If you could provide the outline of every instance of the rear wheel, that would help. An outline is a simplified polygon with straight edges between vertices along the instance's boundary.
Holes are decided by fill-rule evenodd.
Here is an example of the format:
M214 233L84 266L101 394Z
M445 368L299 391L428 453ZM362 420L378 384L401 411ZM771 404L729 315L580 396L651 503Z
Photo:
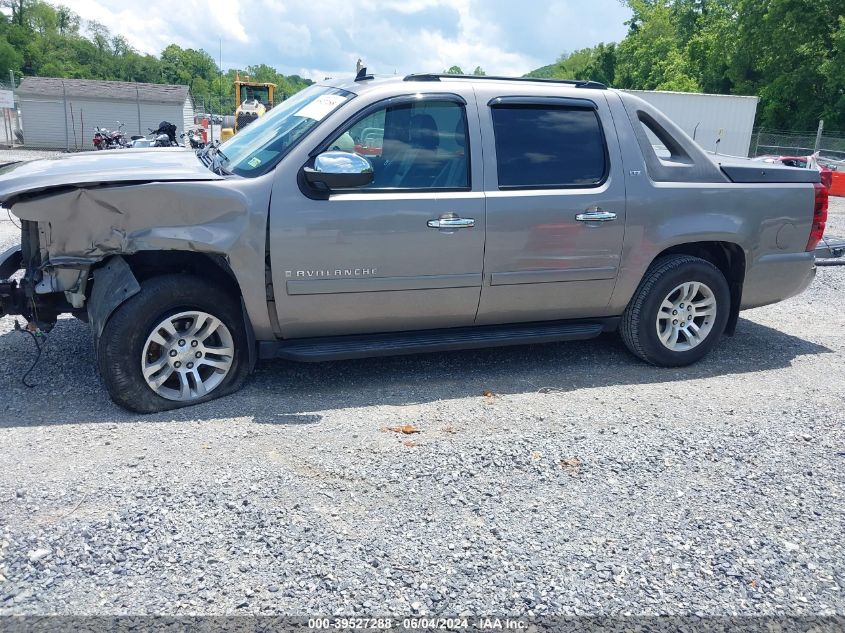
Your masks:
M98 342L97 356L99 371L112 399L125 408L143 413L167 410L203 402L236 391L242 384L248 371L248 357L244 328L238 302L226 292L211 283L190 275L181 274L156 277L142 283L140 292L122 304L109 319Z
M677 255L660 258L650 267L623 316L620 329L623 340L630 351L647 362L661 366L684 366L700 360L715 346L724 330L730 313L730 292L726 279L719 269L705 260L690 256Z

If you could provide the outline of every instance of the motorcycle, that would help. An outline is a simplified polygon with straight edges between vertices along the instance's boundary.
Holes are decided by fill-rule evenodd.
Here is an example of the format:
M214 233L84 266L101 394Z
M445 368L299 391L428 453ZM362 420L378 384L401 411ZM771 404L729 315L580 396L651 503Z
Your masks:
M131 148L172 147L180 146L176 140L176 126L166 121L162 121L157 129L148 128L151 137L134 136L128 145Z
M119 149L128 147L125 135L122 130L125 124L117 121L118 126L117 130L110 130L106 128L95 127L95 133L92 141L96 150Z
M176 140L176 126L173 124L166 121L162 121L157 129L155 130L148 128L155 137L153 147L163 147L178 146L178 142Z
M194 128L180 135L184 140L187 136L187 140L191 148L195 150L203 149L206 144L199 129Z

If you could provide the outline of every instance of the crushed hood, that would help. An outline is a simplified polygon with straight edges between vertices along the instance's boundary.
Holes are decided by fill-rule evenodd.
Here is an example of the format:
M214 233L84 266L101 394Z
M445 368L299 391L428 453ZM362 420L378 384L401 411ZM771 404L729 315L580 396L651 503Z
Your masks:
M111 183L128 183L180 181L218 180L224 178L205 167L193 151L182 148L155 148L99 151L62 155L52 158L13 163L0 167L0 204L22 194L36 192L55 187L70 186L86 186Z

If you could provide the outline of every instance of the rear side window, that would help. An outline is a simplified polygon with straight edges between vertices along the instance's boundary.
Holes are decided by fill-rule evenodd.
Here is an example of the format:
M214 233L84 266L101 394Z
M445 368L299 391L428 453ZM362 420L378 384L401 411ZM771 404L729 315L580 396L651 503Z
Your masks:
M567 188L592 187L602 184L606 178L608 161L605 142L597 112L590 108L536 104L493 105L492 110L497 158L498 182L500 188Z

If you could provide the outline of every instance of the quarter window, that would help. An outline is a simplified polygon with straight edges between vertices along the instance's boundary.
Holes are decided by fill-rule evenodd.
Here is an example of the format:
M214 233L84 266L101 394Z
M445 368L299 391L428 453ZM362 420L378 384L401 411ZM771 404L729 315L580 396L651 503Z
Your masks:
M492 110L497 158L498 181L500 188L560 188L597 186L605 180L607 169L607 156L605 142L597 112L590 108L529 104L493 105Z
M358 120L327 145L327 150L353 152L367 158L373 166L374 178L371 184L360 189L463 189L469 187L468 137L465 110L463 106L452 101L424 100L423 101L397 104L380 109Z

